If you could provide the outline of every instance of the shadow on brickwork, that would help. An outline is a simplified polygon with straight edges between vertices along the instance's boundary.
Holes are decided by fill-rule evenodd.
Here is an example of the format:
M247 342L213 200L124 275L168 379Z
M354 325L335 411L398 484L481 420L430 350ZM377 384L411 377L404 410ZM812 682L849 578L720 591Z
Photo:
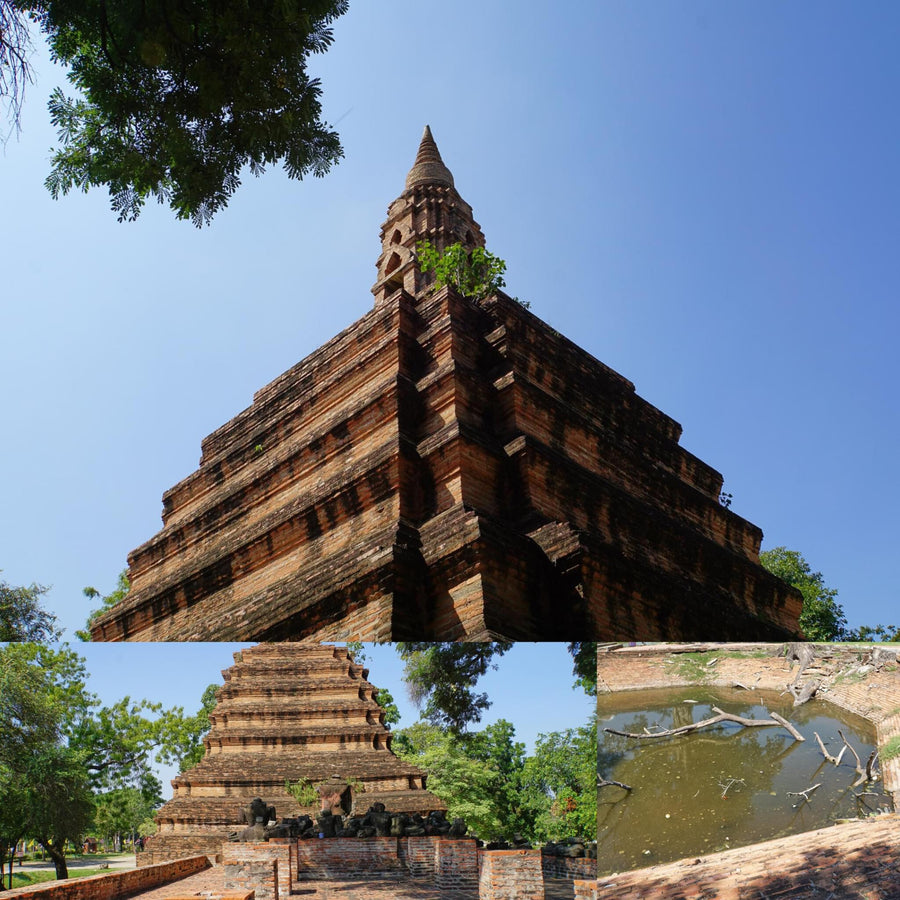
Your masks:
M770 876L756 879L741 888L739 896L759 898L763 900L826 900L851 900L857 898L868 900L900 900L900 830L896 842L880 841L848 852L838 844L802 853L802 862L790 873L782 875L774 873ZM774 869L779 864L776 858L772 864Z

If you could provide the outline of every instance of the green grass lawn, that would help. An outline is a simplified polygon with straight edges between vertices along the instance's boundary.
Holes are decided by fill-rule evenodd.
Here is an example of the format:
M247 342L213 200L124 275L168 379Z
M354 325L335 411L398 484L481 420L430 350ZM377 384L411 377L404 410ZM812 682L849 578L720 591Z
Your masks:
M54 871L13 871L13 888L19 888L43 882L56 880ZM69 867L69 879L101 874L109 874L110 869L89 868L73 868ZM4 872L2 890L8 889L8 872Z

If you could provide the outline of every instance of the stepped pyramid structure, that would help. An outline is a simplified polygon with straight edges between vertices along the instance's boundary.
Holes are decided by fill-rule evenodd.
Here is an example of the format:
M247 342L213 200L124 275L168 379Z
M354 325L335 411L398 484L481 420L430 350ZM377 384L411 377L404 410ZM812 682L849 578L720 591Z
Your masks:
M501 292L474 302L448 287L435 291L416 263L416 242L427 239L440 250L458 242L471 251L485 240L426 127L415 163L381 230L374 309L256 394L252 405L203 441L200 468L164 495L163 530L129 556L130 595L92 624L94 640L141 640L654 639L781 639L797 632L802 597L759 565L761 530L719 504L723 476L679 446L680 425L638 396L632 385Z
M202 761L173 780L174 797L156 813L158 828L140 859L143 865L203 852L214 857L231 832L242 830L241 809L257 796L274 806L279 818L318 814L320 802L303 807L286 791L285 782L350 782L352 811L364 813L373 803L382 802L390 812L422 813L447 809L442 801L425 789L427 775L423 770L396 757L390 750L392 737L365 668L353 662L346 648L310 643L263 644L235 653L235 664L223 672L225 682L218 692Z

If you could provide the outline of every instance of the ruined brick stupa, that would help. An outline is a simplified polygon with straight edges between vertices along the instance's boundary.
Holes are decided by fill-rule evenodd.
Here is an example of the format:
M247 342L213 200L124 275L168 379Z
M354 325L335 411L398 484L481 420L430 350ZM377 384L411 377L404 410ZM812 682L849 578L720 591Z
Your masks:
M164 495L163 530L129 556L130 594L91 627L94 640L492 639L780 639L796 632L802 598L759 565L760 529L719 504L723 476L679 446L680 425L639 397L627 379L608 368L501 292L476 303L447 287L437 290L416 265L416 243L484 247L484 238L427 128L404 190L387 210L372 311L256 394L252 405L203 441L200 468Z
M392 738L365 668L353 662L345 648L309 643L281 643L258 645L235 654L235 664L223 672L225 683L219 690L202 761L173 780L173 798L156 813L158 829L139 858L141 865L202 853L214 856L231 833L242 829L241 809L257 796L274 805L279 819L305 814L315 815L321 807L320 800L303 807L286 790L286 781L350 788L344 792L348 812L363 812L379 801L391 812L424 813L447 808L440 799L425 789L427 776L423 770L396 757L390 748Z

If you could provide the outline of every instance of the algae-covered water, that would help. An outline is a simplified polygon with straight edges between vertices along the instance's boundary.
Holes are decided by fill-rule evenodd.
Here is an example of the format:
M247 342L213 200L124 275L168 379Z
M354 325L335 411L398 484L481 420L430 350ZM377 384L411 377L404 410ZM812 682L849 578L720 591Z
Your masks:
M630 793L614 786L600 787L598 863L601 875L741 846L822 827L840 818L852 818L891 804L881 792L881 781L852 788L857 776L854 757L846 750L838 768L825 760L812 733L817 731L831 754L837 756L844 743L838 735L839 728L865 764L876 740L873 726L866 720L818 699L794 709L791 696L763 692L696 687L679 689L625 692L600 697L599 776L631 785ZM773 710L788 719L807 740L798 743L783 727L743 728L736 724L722 723L688 735L640 741L606 733L605 727L633 733L675 728L714 716L711 706L748 718L767 719ZM821 785L805 799L788 793L810 789L815 784ZM855 796L865 791L876 791L878 796Z

